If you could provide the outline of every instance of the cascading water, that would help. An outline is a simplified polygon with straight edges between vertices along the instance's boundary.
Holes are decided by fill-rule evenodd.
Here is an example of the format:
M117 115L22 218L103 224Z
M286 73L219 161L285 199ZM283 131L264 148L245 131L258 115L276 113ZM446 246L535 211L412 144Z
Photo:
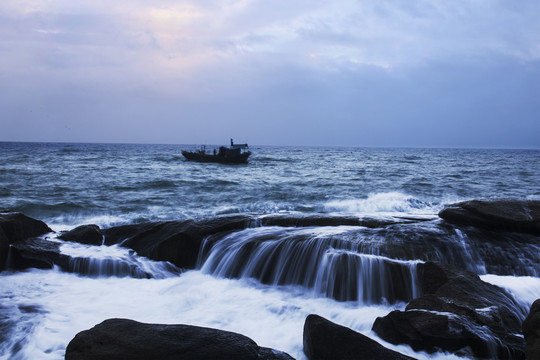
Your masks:
M385 302L408 301L419 295L416 279L416 266L420 261L401 261L382 256L358 253L358 244L333 236L351 229L347 227L309 228L299 229L295 228L266 227L248 229L227 235L221 238L209 237L203 243L199 265L203 272L222 277L243 278L254 278L266 284L279 285L300 285L313 290L315 295L329 297L342 301L358 301L365 304L371 304Z
M69 261L65 266L61 266L62 270L92 277L120 277L143 278L154 278L161 279L176 276L182 271L168 262L156 262L143 257L140 257L132 250L115 245L113 246L88 246L80 244L66 242L62 242L60 248L61 254L69 256Z
M329 248L325 252L316 276L315 291L341 301L354 300L366 304L379 303L384 300L391 303L398 301L409 301L419 295L417 280L416 266L420 261L401 261L368 254L361 254L346 250Z

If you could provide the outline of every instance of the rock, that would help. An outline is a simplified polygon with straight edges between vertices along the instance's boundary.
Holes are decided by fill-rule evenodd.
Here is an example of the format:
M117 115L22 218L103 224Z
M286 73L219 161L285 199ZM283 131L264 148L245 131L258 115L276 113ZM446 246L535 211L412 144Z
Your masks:
M277 214L267 215L260 217L260 221L263 226L301 227L326 226L359 226L371 228L382 228L390 225L415 223L434 220L431 218L414 218L400 217L378 218L366 217L360 218L356 216L345 216L325 214L296 214Z
M526 344L525 347L525 354L527 359L540 359L540 298L532 304L529 314L523 323L522 329Z
M102 245L103 241L103 236L98 225L82 225L70 231L62 233L58 238L67 241L76 242L84 244L95 245Z
M292 359L288 354L274 350L259 347L254 341L247 337L236 333L214 329L185 325L173 325L147 324L125 319L109 319L88 330L78 333L67 346L65 360L127 359L136 360L156 359L167 360L188 359L192 360L203 359L229 359L248 360L252 359L287 360Z
M303 338L304 352L310 360L342 359L383 360L389 360L393 359L400 360L412 359L412 358L386 348L375 341L365 336L346 327L338 325L317 315L312 314L307 317L305 322Z
M9 266L13 269L17 270L21 270L29 268L49 269L56 265L62 265L66 266L69 262L69 257L60 254L59 243L37 238L31 238L15 242L11 248L11 257Z
M29 217L23 214L14 212L9 212L5 213L0 213L0 226L10 243L12 243L32 237L36 237L53 231L43 222Z
M129 260L115 259L106 258L106 259L83 257L72 257L62 253L60 249L61 243L49 241L45 239L37 238L31 238L13 243L11 249L10 268L16 270L21 270L29 268L49 269L56 265L63 271L93 277L104 277L109 276L139 278L152 278L152 275L136 263L130 263Z
M540 235L540 200L502 199L494 200L472 200L449 205L444 208L439 214L439 216L449 222L461 225L470 225L495 230L529 233L537 236Z
M521 322L525 315L524 311L507 292L496 286L484 282L474 273L452 271L432 262L418 265L419 286L424 295L411 301L404 311L394 311L384 317L376 319L372 329L382 338L394 344L407 344L417 351L435 352L440 349L461 355L482 358L518 359L523 358L523 340L519 337Z
M358 243L361 252L369 253L376 249L378 255L394 259L432 261L444 263L469 271L503 275L530 276L540 276L540 239L534 235L523 233L495 232L473 227L460 229L445 221L439 219L435 221L421 221L406 224L402 223L376 228L368 228L364 227L350 228L342 235L333 236L339 237L352 243Z
M241 230L249 226L253 219L248 216L237 215L235 216L225 216L206 219L179 221L173 221L139 224L121 226L103 230L106 245L119 243L123 246L133 249L140 255L159 261L168 261L181 268L192 269L196 266L201 244L205 237L215 234Z
M8 255L9 251L9 246L10 244L8 239L1 228L0 229L0 270L1 272L5 268Z
M9 244L32 237L39 236L53 231L43 222L29 217L23 214L14 212L0 212L0 272L5 268L9 249Z
M354 226L360 226L361 222L358 217L350 216L337 216L322 214L311 214L307 215L301 214L274 214L261 217L261 222L263 226L299 227L322 226L339 226L343 225Z

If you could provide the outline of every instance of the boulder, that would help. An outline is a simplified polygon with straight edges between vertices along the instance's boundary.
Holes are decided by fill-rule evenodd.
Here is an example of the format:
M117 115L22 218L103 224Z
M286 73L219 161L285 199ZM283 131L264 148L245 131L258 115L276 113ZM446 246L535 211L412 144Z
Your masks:
M375 341L351 329L334 323L317 315L312 314L307 317L305 323L303 336L304 352L309 360L344 359L381 360L400 360L413 359L400 353L387 349Z
M219 359L254 360L258 359L279 360L292 360L288 354L274 350L260 347L250 338L236 333L214 329L187 325L175 325L147 324L125 319L109 319L88 330L78 333L67 346L65 360L90 360L107 359L111 360L120 359L142 360L151 359L172 360L187 359L191 360L204 359Z
M526 344L525 347L525 354L527 359L540 359L540 298L532 304L529 314L523 323L522 329Z
M181 221L173 221L127 225L103 230L106 245L118 244L133 249L140 255L158 261L168 261L181 268L192 269L196 266L202 241L208 236L219 233L224 233L243 229L249 226L253 220L250 216L237 215L235 216L223 216L207 219L200 219Z
M32 237L36 237L53 231L43 222L29 217L21 213L11 212L0 213L0 226L10 243L12 243Z
M495 230L529 233L537 236L540 235L540 200L506 199L496 199L492 200L472 200L449 205L439 212L439 216L448 222L461 225L468 225Z
M14 212L0 212L0 272L5 268L9 250L9 245L17 241L23 240L27 238L39 236L53 231L43 222L29 217L23 214Z
M440 349L461 355L482 358L517 359L523 358L523 339L516 335L520 333L522 319L525 317L525 312L506 291L496 286L484 282L474 273L453 271L431 262L418 265L418 278L422 296L411 301L404 311L394 311L384 317L376 319L373 329L382 339L394 344L407 344L417 351L435 352Z
M76 242L84 244L95 245L101 245L103 242L103 236L100 229L98 225L82 225L72 230L65 232L58 236L59 239L66 241Z

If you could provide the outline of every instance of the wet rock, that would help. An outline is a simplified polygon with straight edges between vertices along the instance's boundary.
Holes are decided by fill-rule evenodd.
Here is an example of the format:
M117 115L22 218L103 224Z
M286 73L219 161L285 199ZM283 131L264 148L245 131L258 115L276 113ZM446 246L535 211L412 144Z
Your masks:
M203 359L221 359L254 360L258 359L279 360L292 360L288 354L274 350L260 347L250 338L236 333L214 329L185 325L173 325L147 324L125 319L109 319L88 330L78 333L72 341L67 345L65 360L122 359L158 359L167 360L188 359L192 360Z
M359 226L371 228L382 228L390 225L414 223L434 220L431 218L418 218L396 217L380 218L364 217L360 218L356 216L345 216L325 214L273 214L260 217L261 224L264 226L301 227L326 226Z
M357 253L348 241L342 239L343 233L326 236L318 236L318 230L308 231L272 227L266 228L249 229L225 235L211 236L205 239L201 252L202 271L221 277L238 278L247 277L256 279L265 284L280 285L298 285L313 289L317 293L342 301L360 301L364 303L372 303L410 301L415 295L415 262L400 261L370 254Z
M529 314L523 323L522 329L526 344L525 347L525 354L527 359L540 359L540 298L532 304Z
M444 208L439 214L439 216L449 222L461 225L469 225L494 230L529 233L535 235L540 235L540 200L504 199L497 199L495 200L472 200L449 205Z
M5 213L0 213L0 227L10 242L11 243L21 240L42 235L53 231L43 222L29 217L23 214L14 212L9 212Z
M31 238L24 240L18 241L11 245L10 261L9 268L16 270L21 270L29 268L48 269L52 268L55 265L67 265L69 261L69 257L61 254L59 247L61 244L38 238Z
M322 226L339 226L343 225L354 226L360 226L361 222L358 217L350 216L338 216L315 214L306 215L300 214L276 214L272 215L268 215L261 218L261 222L263 226L299 227Z
M303 342L304 346L304 352L310 360L342 359L383 360L404 360L412 358L386 348L375 341L365 336L346 327L338 325L317 315L311 315L307 316L304 326Z
M34 237L42 235L53 231L43 222L29 217L23 214L14 212L0 212L0 272L5 268L9 249L9 244L32 237Z
M12 243L11 250L11 254L9 267L14 270L22 270L30 268L46 269L50 269L57 265L63 271L92 277L109 276L139 278L151 278L152 275L132 264L124 262L118 259L99 259L83 257L72 257L61 252L60 248L61 244L57 242L54 242L39 238L32 238Z
M376 249L378 254L396 259L435 261L479 273L488 273L502 275L531 276L540 276L540 240L538 236L524 233L492 231L474 227L460 228L440 219L436 221L429 221L406 224L396 224L381 228L372 229L360 228L347 231L347 239L360 244L359 250L368 253Z
M205 237L215 234L241 230L249 226L253 219L248 216L236 215L238 216L226 216L207 219L201 219L181 221L173 221L139 224L121 226L103 230L106 245L119 244L134 250L140 255L159 261L168 261L181 268L191 269L195 268L197 261L201 244Z
M101 245L103 242L103 236L100 229L98 225L83 225L67 232L62 233L58 238L67 241L76 242L84 244L95 245Z
M1 271L5 268L9 250L9 241L8 239L1 228L0 229L0 271Z
M525 313L507 292L496 286L484 282L474 273L452 271L432 262L418 265L419 285L424 295L411 301L404 311L395 311L375 321L373 329L381 338L394 344L408 344L417 351L435 352L440 349L461 355L482 358L517 359L523 358L523 339L518 336Z

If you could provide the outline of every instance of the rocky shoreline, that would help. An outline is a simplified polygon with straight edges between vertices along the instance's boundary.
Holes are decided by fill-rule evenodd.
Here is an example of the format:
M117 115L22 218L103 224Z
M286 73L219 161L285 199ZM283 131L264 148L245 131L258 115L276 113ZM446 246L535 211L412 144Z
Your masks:
M310 227L347 226L362 232L389 240L377 248L381 255L404 260L422 260L415 268L420 294L414 297L397 295L396 300L408 302L404 311L395 311L374 321L373 331L384 340L394 344L407 344L417 351L435 352L441 350L470 358L531 359L540 358L540 304L537 300L530 309L525 309L502 288L483 282L471 268L466 268L460 247L441 241L441 235L466 234L469 260L482 264L487 272L504 275L519 275L540 276L540 237L540 201L508 199L476 200L449 205L439 213L440 219L418 218L361 219L349 216L284 214L263 216L251 215L222 216L211 218L126 225L104 229L91 225L85 225L55 236L60 240L96 246L118 244L152 260L168 263L178 271L195 269L206 251L203 245L209 246L226 235L256 227ZM245 336L224 331L184 325L144 324L125 319L110 319L76 336L66 349L66 359L175 358L268 359L292 359L289 355L277 350L262 348ZM72 264L85 262L62 253L57 242L48 240L46 235L53 231L44 223L19 213L0 212L0 270L8 268L13 271L34 268L48 269L56 266L65 271L90 275L92 270ZM346 359L407 359L404 355L386 349L373 340L313 314L306 319L304 330L304 352L309 359L326 359L330 356ZM128 277L143 278L152 276L126 263L123 271ZM246 254L259 243L265 239L254 239L246 248ZM382 265L394 270L396 263ZM392 270L394 279L401 271ZM351 300L329 294L338 300Z

